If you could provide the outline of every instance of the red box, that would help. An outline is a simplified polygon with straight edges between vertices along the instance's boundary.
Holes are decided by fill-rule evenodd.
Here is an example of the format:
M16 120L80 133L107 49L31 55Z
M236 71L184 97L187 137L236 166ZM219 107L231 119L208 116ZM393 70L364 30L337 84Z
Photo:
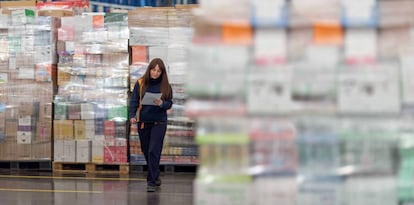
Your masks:
M115 122L113 121L105 121L104 124L104 135L107 136L115 136Z

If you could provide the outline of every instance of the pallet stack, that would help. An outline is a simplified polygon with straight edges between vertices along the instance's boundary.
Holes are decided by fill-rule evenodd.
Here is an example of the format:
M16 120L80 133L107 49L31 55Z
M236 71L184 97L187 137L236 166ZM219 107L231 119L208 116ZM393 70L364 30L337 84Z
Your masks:
M52 106L54 90L53 85L55 79L56 69L56 56L54 46L57 39L56 31L60 25L60 20L52 17L36 16L34 10L28 9L20 9L16 8L12 10L2 10L7 13L0 15L1 34L0 35L1 48L0 55L0 70L1 82L0 87L1 97L0 102L1 106L0 117L0 160L15 161L13 162L30 160L34 162L47 161L52 161Z
M127 102L128 80L128 28L126 24L126 15L105 14L101 13L85 13L80 16L62 17L62 25L58 31L57 49L59 56L57 86L58 84L58 93L55 97L54 130L55 162L70 162L104 164L117 164L121 165L127 163Z

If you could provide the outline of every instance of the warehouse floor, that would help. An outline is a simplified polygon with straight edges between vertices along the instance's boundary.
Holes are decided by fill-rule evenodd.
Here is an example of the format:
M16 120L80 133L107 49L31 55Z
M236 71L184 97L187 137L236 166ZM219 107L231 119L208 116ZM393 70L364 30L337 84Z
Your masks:
M193 181L195 177L195 173L162 173L161 177L162 181L161 187L155 193L147 193L145 177L144 173L136 174L132 174L125 176L109 176L62 175L54 175L49 172L25 172L13 173L6 171L0 171L0 205L75 205L79 204L84 205L160 205L165 204L172 205L176 204L185 205L193 203Z

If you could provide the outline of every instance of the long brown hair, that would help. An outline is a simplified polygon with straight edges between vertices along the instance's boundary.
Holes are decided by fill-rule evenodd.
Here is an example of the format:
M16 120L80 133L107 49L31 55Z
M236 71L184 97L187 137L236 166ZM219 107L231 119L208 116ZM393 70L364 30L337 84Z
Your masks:
M171 98L172 91L170 86L166 70L164 62L159 58L154 58L149 64L145 73L142 77L143 89L144 92L147 88L149 84L150 78L150 71L156 67L156 65L158 65L161 71L161 76L160 74L161 82L161 88L162 98L163 100Z

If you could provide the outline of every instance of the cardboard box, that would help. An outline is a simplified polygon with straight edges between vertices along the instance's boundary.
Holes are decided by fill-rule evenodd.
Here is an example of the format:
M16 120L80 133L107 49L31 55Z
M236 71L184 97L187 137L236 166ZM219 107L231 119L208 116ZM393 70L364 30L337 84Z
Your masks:
M95 140L93 141L92 142L92 162L95 163L103 163L104 161L104 136L100 135L102 136L97 135L99 136L95 136Z
M6 118L5 127L6 125L5 131L6 137L15 137L17 136L18 126L18 121L16 120L7 120Z
M38 121L36 127L36 132L35 141L38 142L51 142L52 133L52 122L50 121Z
M5 157L4 159L12 160L16 160L17 158L17 145L16 138L9 140L6 139L4 143L5 146L2 148L5 148L4 153Z
M34 115L36 110L35 107L35 103L31 102L21 102L19 105L19 115L22 116L29 116Z
M67 84L70 80L71 76L69 72L64 71L60 70L58 70L57 73L57 85L60 86Z
M108 115L108 110L109 109L105 108L103 101L102 103L98 103L96 107L95 105L95 119L107 119Z
M36 64L35 77L36 82L52 82L52 65L50 64Z
M71 120L54 120L53 129L54 127L54 139L73 139L74 137L73 125L73 121Z
M34 22L35 15L35 11L34 10L26 9L20 9L18 10L12 11L11 14L12 24L15 25L20 25L29 24L33 22Z
M76 162L90 162L91 160L91 153L92 145L91 141L87 140L77 140L76 143Z
M86 139L91 140L93 140L95 136L95 121L93 120L84 120L85 122L85 133Z
M5 116L6 120L17 120L19 113L19 108L16 106L8 106L6 109L6 111Z
M115 138L115 146L121 147L126 146L127 146L127 140L125 139L119 138Z
M57 120L64 120L68 119L67 116L67 103L59 102L55 102L54 105L54 119Z
M104 121L104 135L107 136L115 136L115 122L113 121Z
M73 104L67 104L68 110L68 119L76 120L80 120L81 118L81 104L75 103Z
M138 7L134 10L129 10L128 13L128 25L131 27L167 27L169 26L168 15L169 13L174 12L175 12L175 9L171 7L166 7L140 8Z
M35 7L36 5L36 0L25 0L23 1L2 1L0 2L0 6L1 8L14 7Z
M104 146L106 147L115 146L115 138L113 136L109 136L105 135L105 139Z
M108 114L108 119L111 120L116 120L120 118L123 119L127 119L128 117L128 107L126 106L114 106L110 108L109 107Z
M82 140L86 139L85 130L85 121L81 120L74 120L74 131L75 139L78 140Z
M127 150L126 146L121 147L119 146L108 146L110 147L105 147L104 152L104 162L107 163L122 163L127 162Z
M115 124L115 137L118 138L126 138L127 136L126 127L127 129L126 124L126 122L124 121L116 121Z
M31 159L32 148L31 144L17 144L17 151L16 156L15 154L17 160L24 160Z
M4 112L0 112L0 133L6 134L5 133L5 124L6 120L5 118L5 114Z
M95 135L104 135L104 131L105 127L104 124L105 120L103 119L96 119L94 120L95 124Z
M63 162L64 160L64 140L55 140L54 143L54 161L59 162Z
M52 143L50 142L42 142L40 143L32 144L32 159L52 159L52 153L51 151L52 147Z
M39 110L39 119L40 121L47 120L51 120L52 118L52 103L42 104L41 102Z
M64 162L76 162L76 141L74 140L65 140L64 143Z
M73 16L74 14L72 10L66 10L55 9L51 10L39 10L38 12L38 16L45 16L58 17Z
M8 73L4 72L5 73L0 73L0 83L8 83L9 79L8 81L9 76Z
M212 42L210 43L217 42L221 42L221 38L222 28L219 23L212 21L211 18L206 18L206 16L195 16L194 19L194 41L197 42Z
M82 103L81 106L81 119L88 120L93 120L95 118L94 105L90 103Z
M64 46L65 50L64 49L65 53L73 54L75 51L75 42L73 41L65 41L65 48Z
M131 46L132 58L132 64L135 64L148 63L148 50L146 46Z
M351 28L347 28L345 36L344 53L347 64L372 64L377 61L378 53L378 35L376 29L371 28L357 29Z
M287 58L287 36L285 31L281 29L278 30L274 29L256 29L254 37L254 56L256 64L263 65L276 64L280 64L285 62Z

